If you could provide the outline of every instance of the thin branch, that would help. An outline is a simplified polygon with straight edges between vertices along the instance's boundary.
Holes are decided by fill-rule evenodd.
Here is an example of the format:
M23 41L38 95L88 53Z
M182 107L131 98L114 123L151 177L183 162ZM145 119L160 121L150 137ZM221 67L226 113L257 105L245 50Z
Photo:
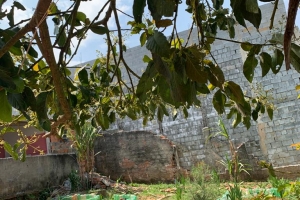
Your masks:
M276 0L274 4L274 6L272 14L270 20L270 24L269 29L272 29L273 27L274 20L277 8L278 8L278 4L279 0Z
M135 18L134 17L122 11L117 8L116 9L116 10L127 16L131 18Z
M12 37L1 49L0 52L0 58L20 39L28 32L31 31L36 28L38 24L44 16L48 9L52 1L53 0L39 0L35 11L31 20Z
M186 43L184 47L186 48L190 39L193 29L193 27L195 22L193 21L192 25L189 32Z

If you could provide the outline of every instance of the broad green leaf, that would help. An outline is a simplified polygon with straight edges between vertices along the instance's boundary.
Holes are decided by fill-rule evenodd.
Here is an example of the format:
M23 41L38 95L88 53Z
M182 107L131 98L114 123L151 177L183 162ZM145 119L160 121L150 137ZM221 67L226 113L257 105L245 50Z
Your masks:
M17 151L14 151L12 146L8 143L5 141L3 142L3 146L5 150L5 151L11 155L13 159L18 160L18 155Z
M84 68L86 67L83 67L79 69L78 72L78 77L79 79L83 86L84 85L89 85L88 74L86 69Z
M242 117L240 113L238 111L236 114L236 118L234 119L232 124L233 128L236 128L238 124L242 121Z
M59 47L64 47L65 43L66 43L67 37L64 27L64 25L61 25L59 29L59 32L56 36L57 41L58 39L57 45L58 43Z
M17 8L24 11L26 10L24 6L20 3L18 1L14 1L13 5Z
M136 23L142 23L142 17L144 12L144 8L146 5L146 0L134 0L133 5L133 13L134 19Z
M300 73L300 46L299 46L294 43L291 44L290 57L291 63L297 72Z
M172 20L168 19L164 19L156 21L155 20L155 24L157 28L165 28L172 25L172 23L173 25Z
M143 60L143 62L148 63L153 60L146 55L144 55Z
M259 28L261 22L262 16L260 8L258 8L258 13L246 12L244 12L244 19L248 20L249 22L253 24L253 25L256 29L260 29Z
M153 83L153 79L155 74L153 73L154 71L153 63L149 63L147 67L145 72L143 73L141 78L137 86L136 94L139 99L143 102L146 101L146 100L148 96L148 92L152 90Z
M53 14L58 12L58 9L56 3L52 2L51 3L48 10L48 14Z
M144 45L147 39L147 33L145 32L143 32L140 37L140 42L141 46L145 46Z
M28 107L28 106L25 101L23 96L21 95L23 94L17 93L9 93L8 91L7 96L7 98L9 102L12 106L18 110L23 111L25 111Z
M223 84L224 88L225 91L228 97L232 100L238 103L243 104L244 104L245 100L244 99L244 95L242 90L240 86L232 81L228 81Z
M11 46L9 50L9 52L17 56L21 56L23 54L21 48L15 46Z
M8 90L9 92L14 93L22 93L24 89L25 85L25 83L23 79L19 77L15 77L14 79L13 77L13 80L16 86L16 89L12 90Z
M267 107L267 112L270 119L273 120L273 108L270 106Z
M212 0L213 4L213 6L217 11L223 4L224 0Z
M241 42L241 48L245 51L250 51L253 46L251 43L247 42L243 42L242 44Z
M96 34L103 35L108 33L109 31L106 27L102 26L93 26L89 29Z
M8 75L8 73L0 69L0 86L6 88L13 90L15 90L17 87L12 77Z
M235 107L233 107L229 110L231 111L227 114L226 118L227 116L227 119L231 119L233 115L237 113L237 111Z
M30 45L26 43L26 44L23 45L25 50L28 51L28 54L33 57L36 58L38 57L38 52L31 46L33 45L28 46Z
M85 23L86 19L86 14L82 12L77 12L76 17L79 21L81 21Z
M246 4L246 10L251 13L257 13L259 12L259 8L257 0L245 0Z
M98 110L98 112L96 114L96 119L97 123L101 126L103 130L105 130L109 128L109 119L107 115L100 110Z
M247 57L245 62L243 66L243 73L247 80L251 83L253 79L254 75L254 71L258 63L258 61L255 56L255 55L251 54L253 55L248 55L248 57Z
M207 68L209 73L209 79L210 83L217 87L221 88L224 82L225 82L225 78L223 72L218 65L212 64L214 63L209 63L209 68Z
M198 83L196 85L196 90L202 94L209 94L210 93L210 89L208 88L206 84Z
M156 31L154 31L154 34L148 38L146 45L146 48L152 52L152 53L156 53L161 56L166 57L168 57L170 53L170 45L167 39L163 33Z
M47 112L48 108L47 110L47 103L46 105L47 99L47 95L48 97L49 92L43 92L39 94L38 94L36 98L36 111L38 120L41 127L43 127L44 123L48 118Z
M30 106L31 110L36 111L37 106L36 105L36 99L33 92L32 91L29 87L25 87L22 93L22 95L26 104L29 106Z
M218 113L219 115L224 113L225 111L226 96L224 95L220 89L214 94L213 99L213 105L215 109Z
M275 49L272 57L272 64L271 69L274 74L277 74L280 70L282 66L284 60L284 56L281 50L277 49ZM280 67L277 67L278 66Z
M248 130L251 126L250 118L248 115L247 117L243 117L242 121L243 123L246 127Z
M253 55L258 55L260 52L262 47L263 46L259 44L255 44L255 46L254 44L252 48L251 48L249 53L248 56Z
M172 17L176 6L175 1L167 0L147 0L148 8L150 11L152 16L155 21L159 20L163 17L162 16L168 17Z
M246 27L246 25L243 14L242 10L243 2L245 0L230 0L230 5L233 10L234 15L238 23L243 26Z
M253 110L252 113L252 117L255 122L258 118L258 112L255 110Z
M231 39L235 38L235 20L231 17L227 17L228 30L230 38L233 38Z
M260 61L261 69L262 67L262 76L263 78L266 74L267 76L267 74L272 66L272 58L268 53L264 52L262 52L259 57Z
M14 6L12 6L10 11L7 15L7 19L9 20L9 26L12 26L10 27L14 26Z
M204 69L200 64L198 59L194 57L192 57L188 54L186 54L186 75L191 79L199 83L207 83L208 76L206 71L204 71Z
M12 120L12 107L9 103L7 99L6 91L2 89L0 92L1 111L0 114L0 121L5 122L11 122Z

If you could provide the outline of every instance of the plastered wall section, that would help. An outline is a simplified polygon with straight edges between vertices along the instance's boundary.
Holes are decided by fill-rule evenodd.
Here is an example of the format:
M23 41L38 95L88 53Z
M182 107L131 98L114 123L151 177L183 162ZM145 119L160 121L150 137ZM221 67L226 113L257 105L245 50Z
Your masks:
M54 155L36 156L32 157L28 156L25 162L18 161L8 158L0 159L0 167L1 171L0 176L0 199L6 199L26 194L30 194L32 192L40 191L46 188L53 186L61 185L71 172L78 169L76 159L74 154L66 154L64 155Z
M276 108L274 112L273 120L271 121L266 114L259 116L258 122L252 122L252 126L247 130L243 125L239 125L236 129L231 128L232 120L224 121L232 139L237 146L244 142L246 146L247 153L257 159L267 160L278 166L300 163L300 154L289 145L300 141L299 111L299 104L295 87L299 82L299 74L294 70L285 71L285 65L276 76L271 73L262 78L260 65L256 68L253 83L249 84L243 74L243 64L248 54L242 50L239 43L234 43L223 40L216 40L212 46L211 54L222 69L227 79L240 84L247 95L253 95L256 90L252 88L258 84L265 90L269 90ZM194 164L210 157L212 152L221 158L230 155L228 143L221 138L214 138L207 142L207 135L216 131L217 126L218 116L211 104L213 94L200 97L202 102L202 108L194 108L189 110L189 116L186 120L180 113L177 119L173 122L172 117L165 117L162 124L163 134L183 149L183 156L180 160L183 167L189 168ZM268 42L274 31L269 31L270 17L273 10L273 4L267 4L260 7L263 14L261 26L258 31L250 24L247 24L248 30L240 26L236 25L236 35L234 40L243 42L248 41L254 43ZM142 73L146 65L141 61L144 55L150 56L149 52L143 47L135 47L127 50L125 55L128 65L138 73ZM123 120L118 120L110 129L127 130L150 130L160 134L158 121L153 121L149 122L146 127L142 125L142 120L133 121L127 119ZM284 2L280 0L274 21L276 31L284 30L283 22L285 14ZM196 43L198 38L196 31L192 31L190 43ZM217 38L230 39L227 32L220 31ZM187 38L189 31L185 31L178 34L183 38ZM204 134L203 127L208 127L209 131ZM264 51L272 51L269 47L265 47Z

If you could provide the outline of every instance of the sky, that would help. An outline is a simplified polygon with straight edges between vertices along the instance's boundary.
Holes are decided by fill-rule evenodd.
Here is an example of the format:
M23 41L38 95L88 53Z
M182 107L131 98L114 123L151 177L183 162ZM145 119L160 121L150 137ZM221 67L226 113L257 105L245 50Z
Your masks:
M89 31L87 38L82 42L78 52L70 64L71 66L86 62L94 59L98 56L100 52L104 54L106 53L106 44L102 36L97 35ZM90 19L94 18L99 10L106 2L105 0L92 0L90 1L82 2L79 10L85 13ZM179 6L179 11L177 23L177 30L180 32L189 29L191 26L192 22L190 14L185 11L186 6L185 4L185 0L182 0L183 3ZM15 23L20 21L31 17L38 0L18 0L26 9L27 11L15 10ZM118 9L132 16L132 0L117 0L116 4ZM127 49L139 45L139 36L138 35L134 36L126 37L125 42ZM127 24L128 21L132 21L133 19L121 13L120 14L119 19L122 28L130 28ZM67 0L55 0L59 9L63 10L73 3L73 1ZM114 18L110 19L108 26L110 30L115 30L116 26L114 22ZM3 10L8 9L9 11L12 0L8 0L2 7ZM4 21L0 21L0 28L8 28L4 26L7 25L7 20L2 20ZM224 0L224 4L223 7L226 8L230 7L230 0ZM298 13L296 24L299 28L300 24L300 13ZM50 32L54 33L54 25L49 27ZM289 0L284 0L286 10L287 9ZM72 40L73 45L77 44L77 39ZM59 51L55 51L55 54L58 55ZM168 35L169 32L168 31L164 34Z

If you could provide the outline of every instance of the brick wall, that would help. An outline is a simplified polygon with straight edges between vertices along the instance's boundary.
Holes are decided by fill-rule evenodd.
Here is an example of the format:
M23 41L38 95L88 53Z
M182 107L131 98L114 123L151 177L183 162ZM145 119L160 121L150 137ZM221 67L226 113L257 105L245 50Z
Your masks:
M142 182L146 183L163 182L173 182L178 171L177 166L176 157L178 152L176 152L176 146L172 144L169 140L164 137L156 135L150 132L142 131L134 131L132 132L118 132L104 133L103 136L98 138L95 143L95 152L97 155L95 158L95 163L96 171L111 177L114 180L120 180L128 182Z

